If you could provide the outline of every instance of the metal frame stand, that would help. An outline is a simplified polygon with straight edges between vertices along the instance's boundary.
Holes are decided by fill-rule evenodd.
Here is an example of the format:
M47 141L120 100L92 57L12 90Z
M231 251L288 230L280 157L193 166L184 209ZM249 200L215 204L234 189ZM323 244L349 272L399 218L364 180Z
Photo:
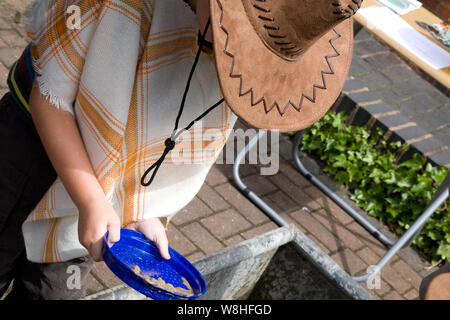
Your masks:
M446 178L439 188L427 207L408 230L396 241L392 241L383 234L342 199L304 167L299 158L299 147L302 140L303 131L299 131L294 138L292 153L295 164L300 173L308 179L358 222L362 226L389 249L381 259L365 274L358 276L353 276L353 279L359 282L364 282L375 276L394 256L401 248L409 246L418 234L430 216L449 198L450 188L450 173ZM239 168L243 159L249 151L259 140L267 132L263 130L258 130L256 135L250 139L249 143L240 151L236 157L233 168L233 175L237 188L279 226L285 226L289 224L276 212L242 182L239 173Z

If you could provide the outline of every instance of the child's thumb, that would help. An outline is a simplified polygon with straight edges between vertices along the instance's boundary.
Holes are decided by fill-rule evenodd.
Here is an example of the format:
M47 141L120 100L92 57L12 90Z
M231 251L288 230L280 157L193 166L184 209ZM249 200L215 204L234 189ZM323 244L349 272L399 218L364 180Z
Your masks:
M171 258L169 253L168 246L168 240L165 234L165 233L161 234L158 234L155 240L155 243L157 247L159 250L160 254L163 258L167 260Z
M108 226L108 245L111 246L120 240L120 225L118 224L111 224L109 225Z

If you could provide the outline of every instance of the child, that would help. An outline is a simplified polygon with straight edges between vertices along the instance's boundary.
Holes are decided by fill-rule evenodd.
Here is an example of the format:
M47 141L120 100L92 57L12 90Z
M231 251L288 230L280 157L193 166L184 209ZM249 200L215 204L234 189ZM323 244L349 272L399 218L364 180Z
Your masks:
M13 92L5 97L1 106L1 141L6 141L1 151L0 168L3 172L0 195L9 201L2 202L1 254L4 259L0 282L5 283L14 276L33 298L69 297L64 285L64 267L76 263L88 271L89 262L73 261L88 254L100 261L103 235L108 231L111 243L119 240L119 227L124 226L138 230L157 243L162 256L168 259L167 242L163 227L157 218L174 215L195 196L226 140L237 115L254 127L267 130L296 131L306 128L322 117L334 103L343 88L351 61L353 40L352 17L361 6L361 0L316 0L312 1L290 0L203 0L191 1L199 20L181 0L94 1L39 0L34 7L29 29L32 44L13 68L10 81ZM22 228L28 260L50 263L23 267L18 257L24 250L9 248L11 234L17 231L25 218ZM206 54L200 57L197 42L198 25L213 35L203 34L200 43L213 39L214 63ZM29 112L55 172L43 152L33 126L25 127L24 113ZM202 127L193 126L193 119L201 120ZM34 273L21 271L30 266ZM34 82L33 68L37 74Z
M0 102L0 168L2 175L0 182L0 297L14 278L14 287L8 299L74 299L84 296L85 280L93 262L102 260L103 237L108 230L110 244L120 240L120 228L124 227L140 231L156 243L163 258L170 259L166 234L159 218L175 214L195 196L224 144L236 118L223 103L203 119L203 127L213 133L204 138L204 129L196 127L183 134L200 143L201 149L190 148L183 154L173 152L174 156L166 158L151 186L146 188L138 183L143 172L160 157L165 141L171 134L196 49L198 28L204 28L208 19L208 0L191 1L190 5L197 9L197 17L182 0L150 0L135 1L39 0L32 7L27 31L32 41L11 70L8 81L10 90ZM221 98L217 77L210 57L201 55L180 122L184 126ZM67 287L68 267L73 265L80 267L82 287ZM183 143L177 143L176 148L183 148ZM203 155L203 146L209 152Z

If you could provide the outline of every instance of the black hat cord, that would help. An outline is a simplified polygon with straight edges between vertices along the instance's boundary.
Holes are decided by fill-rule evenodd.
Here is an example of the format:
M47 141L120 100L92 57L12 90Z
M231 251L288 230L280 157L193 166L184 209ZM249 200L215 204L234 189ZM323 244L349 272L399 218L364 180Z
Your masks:
M202 35L199 34L200 40L199 47L192 67L190 71L188 79L182 99L176 120L174 129L170 138L165 139L165 148L160 158L147 169L141 178L141 185L145 186L149 186L153 181L155 177L158 170L169 152L174 149L176 142L177 138L185 131L189 130L194 124L196 122L200 120L204 117L211 111L219 105L224 102L223 98L212 106L205 110L202 114L192 121L186 127L179 130L179 122L182 114L192 78L200 56L202 48L206 41L204 40L210 24L210 20L208 20L204 31ZM149 180L145 182L147 175L153 170L152 174Z

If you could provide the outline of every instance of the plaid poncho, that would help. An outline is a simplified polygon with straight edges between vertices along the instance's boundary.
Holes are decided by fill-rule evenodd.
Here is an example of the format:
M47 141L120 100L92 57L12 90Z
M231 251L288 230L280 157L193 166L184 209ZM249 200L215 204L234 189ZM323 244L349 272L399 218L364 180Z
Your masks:
M150 217L164 217L178 212L195 196L225 143L236 118L224 103L205 117L201 122L180 136L175 148L165 160L151 186L144 189L139 180L146 168L159 159L164 147L164 140L170 136L197 47L198 26L195 15L182 0L71 0L37 0L30 12L27 30L32 42L32 55L40 91L55 106L73 114L76 120L93 168L108 200L112 203L123 224ZM78 210L58 178L23 224L23 230L28 259L37 262L50 262L65 261L88 254L87 250L79 244L77 230ZM222 98L212 57L202 55L194 75L180 124L181 128ZM77 9L81 17L77 27Z

